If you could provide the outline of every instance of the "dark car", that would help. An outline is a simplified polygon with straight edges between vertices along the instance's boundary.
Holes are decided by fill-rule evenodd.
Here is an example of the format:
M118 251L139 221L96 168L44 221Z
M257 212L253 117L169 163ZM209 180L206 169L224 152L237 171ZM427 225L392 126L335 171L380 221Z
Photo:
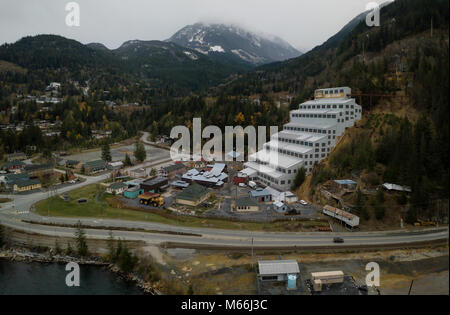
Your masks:
M335 237L334 239L333 237L333 242L336 243L344 243L344 239L340 237Z

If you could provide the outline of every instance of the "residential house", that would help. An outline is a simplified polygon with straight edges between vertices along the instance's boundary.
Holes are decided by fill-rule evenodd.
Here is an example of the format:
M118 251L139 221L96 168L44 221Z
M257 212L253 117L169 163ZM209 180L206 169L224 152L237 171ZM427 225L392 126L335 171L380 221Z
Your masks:
M21 161L17 160L13 160L15 161L11 161L7 162L1 166L1 169L10 172L20 172L24 169L25 165L25 163Z
M111 184L107 187L106 192L111 194L118 195L124 193L124 192L128 187L125 183L121 182L116 182Z
M17 152L9 154L6 155L7 159L9 162L18 160L19 161L27 159L25 153L21 152Z
M106 170L106 162L102 160L93 160L95 161L90 161L83 164L84 169L86 174L91 174L99 172Z
M25 165L24 169L28 174L31 178L34 178L42 176L50 176L54 174L53 165L51 164L27 164L29 165Z

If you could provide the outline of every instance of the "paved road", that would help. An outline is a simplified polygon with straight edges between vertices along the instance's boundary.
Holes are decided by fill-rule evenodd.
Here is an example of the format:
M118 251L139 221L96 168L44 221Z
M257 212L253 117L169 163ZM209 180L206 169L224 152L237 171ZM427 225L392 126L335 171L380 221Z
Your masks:
M353 232L339 233L345 240L345 244L332 244L333 233L312 232L308 233L254 232L242 230L226 230L206 228L195 228L147 222L138 222L119 220L82 218L81 222L85 225L91 227L86 229L86 235L91 238L108 238L108 230L97 228L101 227L143 229L151 232L121 231L115 230L113 234L125 240L141 240L151 244L159 244L167 242L201 245L250 247L252 238L254 247L293 247L324 246L389 245L413 243L443 239L448 239L448 227L418 231ZM75 224L79 219L69 218L43 217L29 211L32 204L49 196L46 192L39 192L27 195L13 196L14 201L2 205L0 209L0 221L3 225L22 230L46 235L65 236L74 236L74 228L60 227L48 225L26 223L21 220L60 224ZM110 174L105 174L93 177L86 177L84 182L59 189L57 193L62 193L106 179ZM169 234L166 232L177 233L190 233L183 235Z

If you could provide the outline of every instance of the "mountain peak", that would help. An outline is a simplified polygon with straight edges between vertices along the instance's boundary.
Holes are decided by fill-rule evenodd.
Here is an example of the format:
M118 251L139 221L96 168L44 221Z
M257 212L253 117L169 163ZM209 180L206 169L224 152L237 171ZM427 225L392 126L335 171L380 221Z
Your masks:
M239 26L230 24L209 23L199 22L194 24L185 26L173 35L168 41L197 51L202 54L222 59L228 59L250 64L255 66L267 63L289 59L302 54L288 43L277 36L257 34L247 30Z

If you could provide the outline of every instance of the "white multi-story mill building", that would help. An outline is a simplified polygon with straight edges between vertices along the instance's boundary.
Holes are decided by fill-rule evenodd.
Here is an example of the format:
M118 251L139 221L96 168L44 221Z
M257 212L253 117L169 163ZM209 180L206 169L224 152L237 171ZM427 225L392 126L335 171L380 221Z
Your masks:
M252 155L245 164L246 168L242 172L248 176L250 180L255 180L261 183L284 191L289 190L298 170L304 166L307 174L311 172L314 165L327 157L347 127L353 126L355 122L361 119L362 109L351 96L351 89L347 87L337 87L339 88L320 89L315 91L315 99L299 104L299 109L290 112L290 122L284 125L284 129L271 137L270 141L264 144L262 150Z

